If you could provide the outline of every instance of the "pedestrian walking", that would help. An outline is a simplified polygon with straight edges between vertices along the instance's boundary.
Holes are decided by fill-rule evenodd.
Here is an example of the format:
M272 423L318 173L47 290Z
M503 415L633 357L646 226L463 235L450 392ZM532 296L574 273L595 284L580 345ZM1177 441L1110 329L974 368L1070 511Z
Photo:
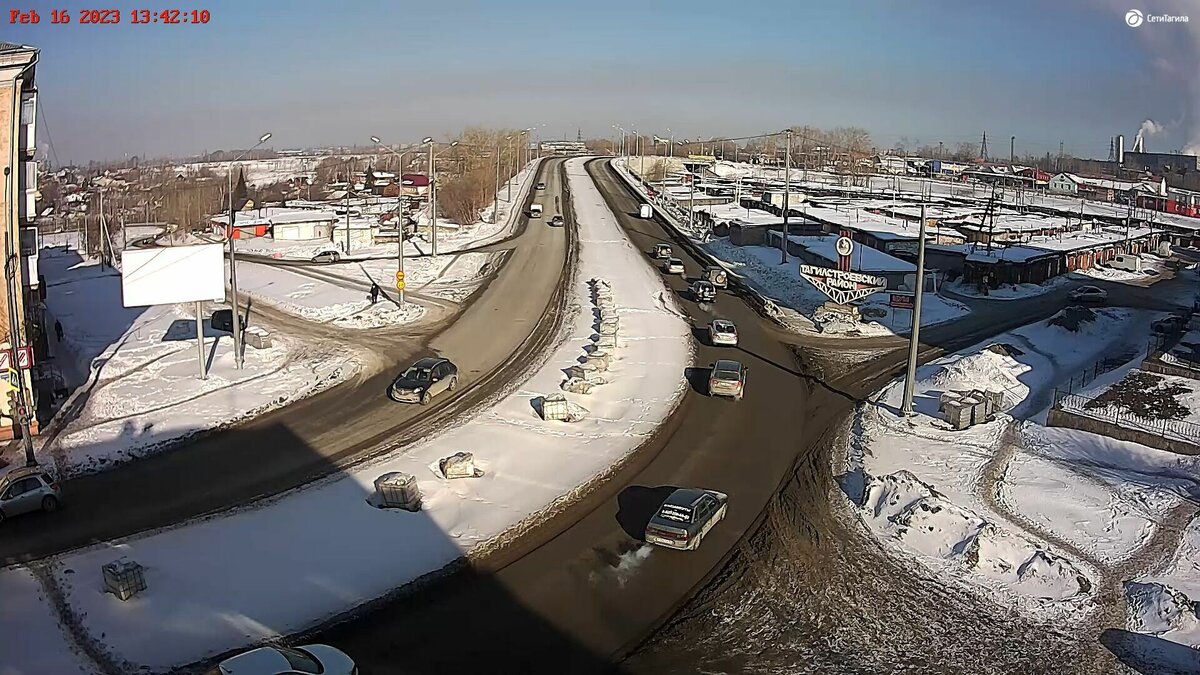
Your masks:
M375 304L378 300L379 296L381 290L378 284L373 283L370 290L370 300L371 304Z
M57 342L61 342L63 338L64 331L62 325L57 319L54 326Z

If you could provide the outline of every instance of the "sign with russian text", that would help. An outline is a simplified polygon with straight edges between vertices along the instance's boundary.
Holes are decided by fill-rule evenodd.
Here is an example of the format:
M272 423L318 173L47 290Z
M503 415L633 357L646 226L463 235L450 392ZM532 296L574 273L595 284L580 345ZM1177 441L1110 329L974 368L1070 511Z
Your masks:
M835 303L845 305L884 290L887 285L886 279L878 276L823 267L800 264L800 275L824 293Z
M914 295L907 293L890 293L889 304L893 308L913 310L914 308Z

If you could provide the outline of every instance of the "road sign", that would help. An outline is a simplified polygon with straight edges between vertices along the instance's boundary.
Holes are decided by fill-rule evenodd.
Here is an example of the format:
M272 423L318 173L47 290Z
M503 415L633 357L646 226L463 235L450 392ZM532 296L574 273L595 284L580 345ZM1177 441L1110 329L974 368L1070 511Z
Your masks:
M395 274L395 280L397 284L403 284L405 280L405 273L402 271L397 271Z
M836 251L839 256L850 256L853 250L853 240L847 237L843 236L837 239L835 246Z
M894 292L889 294L889 305L893 308L906 309L910 310L914 309L914 294L910 293L900 293Z
M396 289L402 292L405 288L405 282L403 281L397 281L396 285Z
M33 368L33 353L31 347L27 346L22 346L17 351L18 363L20 368L25 369Z
M886 289L887 279L878 276L823 267L800 264L800 275L824 293L835 303L845 305Z

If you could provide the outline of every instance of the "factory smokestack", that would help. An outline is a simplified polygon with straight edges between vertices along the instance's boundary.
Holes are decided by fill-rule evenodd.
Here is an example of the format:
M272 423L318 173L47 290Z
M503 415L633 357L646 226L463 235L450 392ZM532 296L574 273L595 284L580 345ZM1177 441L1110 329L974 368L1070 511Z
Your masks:
M1118 165L1124 165L1124 138L1123 134L1117 136L1117 159Z

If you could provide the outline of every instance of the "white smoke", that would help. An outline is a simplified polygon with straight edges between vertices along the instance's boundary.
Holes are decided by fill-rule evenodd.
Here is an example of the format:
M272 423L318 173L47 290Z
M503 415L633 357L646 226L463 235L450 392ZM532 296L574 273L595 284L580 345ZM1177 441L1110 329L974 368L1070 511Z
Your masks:
M1189 15L1191 21L1166 24L1145 24L1135 27L1124 26L1125 30L1133 31L1136 37L1152 58L1153 71L1186 93L1185 118L1186 131L1184 153L1200 155L1200 18L1197 4L1192 0L1155 0L1153 8L1143 7L1147 14ZM1101 6L1111 13L1114 21L1126 22L1124 18L1130 7L1128 0L1102 0ZM1144 137L1152 134L1144 126L1138 133ZM1160 125L1155 125L1157 133L1163 130Z
M1161 133L1166 130L1163 126L1150 119L1147 119L1142 122L1137 134L1138 136L1145 137L1152 136L1156 134Z

